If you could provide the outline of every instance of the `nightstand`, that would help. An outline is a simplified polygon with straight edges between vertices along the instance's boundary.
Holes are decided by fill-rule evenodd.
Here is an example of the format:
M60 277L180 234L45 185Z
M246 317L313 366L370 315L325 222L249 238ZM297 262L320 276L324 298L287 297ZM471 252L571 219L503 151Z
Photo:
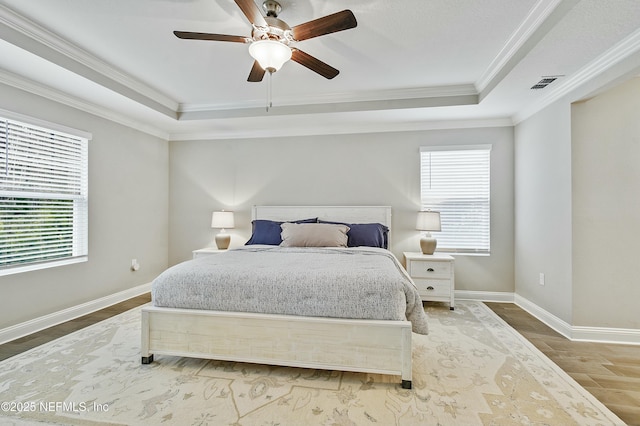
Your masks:
M414 282L423 301L435 301L448 302L452 311L455 307L454 294L455 287L454 272L454 258L449 255L437 253L430 255L426 255L419 252L404 252L407 272Z
M193 259L199 258L201 257L208 256L225 252L228 250L220 250L214 247L206 247L208 248L203 248L195 250L193 250Z

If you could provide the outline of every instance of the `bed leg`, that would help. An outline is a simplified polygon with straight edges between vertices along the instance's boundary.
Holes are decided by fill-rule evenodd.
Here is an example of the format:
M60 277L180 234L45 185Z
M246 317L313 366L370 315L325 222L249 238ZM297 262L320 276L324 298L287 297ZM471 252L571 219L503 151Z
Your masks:
M152 363L154 358L153 353L150 352L150 314L143 308L141 312L141 349L140 347L141 355L141 364L146 365Z
M402 332L402 342L401 361L402 365L401 372L401 387L404 389L411 389L412 387L412 331L410 327L405 327Z

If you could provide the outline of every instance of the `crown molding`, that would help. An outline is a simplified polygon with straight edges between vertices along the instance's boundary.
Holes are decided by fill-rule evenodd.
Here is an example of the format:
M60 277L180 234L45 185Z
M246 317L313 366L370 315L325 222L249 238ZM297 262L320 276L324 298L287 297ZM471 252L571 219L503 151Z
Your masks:
M288 126L263 128L252 130L239 131L235 129L227 131L218 130L201 132L167 132L160 128L133 119L129 116L115 112L111 109L91 103L26 78L0 69L0 83L31 93L87 113L109 120L165 140L174 141L233 139L327 135L395 132L490 127L508 127L514 125L509 118L494 118L470 120L437 120L394 123L363 123L326 126L322 125L297 127ZM438 93L435 89L432 93Z
M169 141L225 140L236 139L248 139L278 137L289 137L312 136L358 134L440 130L498 127L510 127L514 125L509 117L465 120L433 120L396 123L362 123L338 125L334 123L329 126L318 123L314 126L306 125L302 127L282 126L275 126L250 130L239 131L236 129L229 131L216 130L212 131L186 132L174 132L169 135Z
M512 35L503 48L477 83L480 100L486 98L515 68L536 46L571 10L581 0L539 0L526 18Z
M541 26L563 0L539 0L526 17L511 35L503 47L476 83L478 92L483 92L502 72L508 64L523 48L526 43Z
M469 96L477 96L478 92L473 84L455 85L432 87L402 88L398 89L361 92L330 93L313 96L308 96L303 98L290 96L286 97L279 97L278 101L281 106L322 105L331 104L340 104L354 102L393 101L401 101L434 98ZM180 104L177 110L180 113L227 111L226 110L264 109L265 100L261 99L242 103L224 103Z
M118 113L110 109L77 98L57 90L9 72L0 69L0 83L10 86L111 121L165 140L174 141L242 139L275 137L328 135L397 132L491 127L508 127L513 125L512 120L506 117L470 120L438 120L395 123L367 123L336 125L328 126L324 125L295 127L289 126L263 128L252 130L239 131L235 129L227 131L218 130L201 132L167 132L156 126L149 125L133 119L129 116Z
M157 127L148 125L132 119L128 116L116 112L108 108L103 107L90 103L57 90L1 69L0 70L0 83L19 89L85 112L126 126L157 137L167 140L169 135Z
M0 23L13 30L32 41L51 50L92 71L103 77L147 98L173 112L178 109L178 102L138 80L128 75L43 27L26 18L5 6L0 5ZM23 46L18 46L27 51Z
M593 79L609 70L617 64L630 57L640 52L640 28L615 45L569 77L562 79L556 87L536 102L520 111L513 116L514 125L520 123L546 107L572 92Z
M180 121L262 117L270 117L288 115L317 114L373 111L406 109L477 105L479 101L478 95L474 92L469 95L467 90L458 92L435 89L431 91L432 96L426 97L398 98L400 99L371 97L373 100L356 100L338 101L331 103L327 102L286 104L284 102L267 110L264 106L243 108L237 107L225 109L208 109L203 105L190 107L178 113ZM439 93L445 96L434 96Z
M92 133L84 130L73 128L56 123L51 122L27 115L18 113L0 108L0 115L4 118L21 122L59 132L64 133L89 140L93 138Z

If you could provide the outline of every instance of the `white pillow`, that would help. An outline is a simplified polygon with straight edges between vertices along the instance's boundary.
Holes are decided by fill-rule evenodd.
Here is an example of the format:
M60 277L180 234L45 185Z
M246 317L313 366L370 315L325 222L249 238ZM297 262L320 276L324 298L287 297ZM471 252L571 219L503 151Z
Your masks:
M345 225L331 224L309 223L295 224L297 223L281 223L281 234L282 242L279 246L286 247L347 247L347 243L348 239L347 234L350 228Z

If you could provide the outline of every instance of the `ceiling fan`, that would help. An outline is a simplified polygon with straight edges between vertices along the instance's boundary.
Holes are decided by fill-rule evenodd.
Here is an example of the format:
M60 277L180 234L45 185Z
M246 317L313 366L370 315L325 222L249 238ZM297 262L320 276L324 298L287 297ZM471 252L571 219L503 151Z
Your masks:
M255 60L247 81L252 82L261 82L266 71L272 73L278 70L284 63L290 59L328 79L332 79L339 74L338 70L291 45L293 43L336 32L353 28L357 26L356 18L350 10L345 10L295 26L291 28L283 21L277 18L282 9L281 5L275 0L264 0L262 6L266 14L264 17L254 0L234 0L252 25L251 37L193 32L173 31L178 38L185 39L220 41L242 43L250 43L249 52Z

